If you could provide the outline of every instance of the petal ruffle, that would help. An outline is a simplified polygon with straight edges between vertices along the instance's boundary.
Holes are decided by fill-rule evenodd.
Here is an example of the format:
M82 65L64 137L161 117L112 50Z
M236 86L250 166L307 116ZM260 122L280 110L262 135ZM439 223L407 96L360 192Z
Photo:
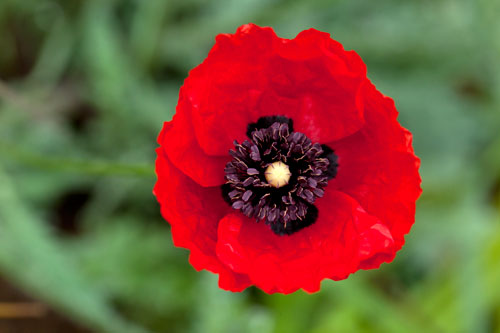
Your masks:
M295 101L298 107L290 108L277 107L273 114L279 113L294 119L295 130L304 133L313 141L328 142L342 138L354 133L364 125L362 86L367 82L365 65L359 56L353 51L345 51L342 45L330 38L330 34L311 29L300 33L295 39L282 41L274 55L270 58L266 72L269 77L270 96L264 104L264 115L276 107L273 102L270 109L267 101L288 98Z
M171 121L165 123L158 140L169 159L178 169L202 186L217 186L224 183L224 168L226 164L230 159L229 153L224 156L208 156L199 146L194 135L192 124L187 113L183 109L188 104L181 88L181 95L178 108L176 113Z

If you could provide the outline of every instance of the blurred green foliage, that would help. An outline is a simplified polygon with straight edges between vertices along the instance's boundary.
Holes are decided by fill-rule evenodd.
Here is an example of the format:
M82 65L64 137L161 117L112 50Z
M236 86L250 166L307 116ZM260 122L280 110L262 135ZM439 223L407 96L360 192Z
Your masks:
M0 0L0 273L93 331L116 332L500 332L500 56L500 3L496 0L345 1L307 0L176 0ZM179 88L189 69L203 61L217 33L234 32L237 26L249 22L272 26L280 36L292 38L301 30L312 27L329 32L347 48L356 50L367 64L369 76L381 91L395 99L403 125L414 133L414 146L422 161L423 194L418 203L417 221L396 261L375 271L361 271L342 282L325 281L317 294L267 295L252 287L239 295L218 290L216 277L207 272L196 273L187 262L188 252L172 246L168 225L163 221L151 191L155 180L153 168L155 141L163 122L173 117Z

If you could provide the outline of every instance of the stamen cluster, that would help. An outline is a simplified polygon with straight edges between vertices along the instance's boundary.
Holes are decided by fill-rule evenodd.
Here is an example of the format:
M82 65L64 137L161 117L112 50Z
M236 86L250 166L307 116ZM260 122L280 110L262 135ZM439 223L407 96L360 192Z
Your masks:
M290 119L282 117L278 118L269 126L262 128L255 127L249 134L250 140L246 140L241 143L234 141L235 149L229 152L233 159L225 166L225 173L226 183L223 187L223 194L226 200L233 208L241 211L244 215L262 221L269 225L274 232L281 235L293 233L313 223L317 217L317 210L313 205L316 199L322 197L329 179L333 177L331 163L336 167L336 157L331 150L325 151L319 143L314 143L302 133L293 131L293 125ZM268 182L265 175L266 169L275 162L280 162L288 166L291 175L287 185L278 187Z

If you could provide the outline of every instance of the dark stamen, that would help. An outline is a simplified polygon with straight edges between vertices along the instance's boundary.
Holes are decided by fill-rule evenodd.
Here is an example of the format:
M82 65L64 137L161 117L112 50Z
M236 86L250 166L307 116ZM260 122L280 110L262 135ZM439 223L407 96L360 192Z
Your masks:
M337 157L329 146L313 143L302 133L293 131L293 124L292 120L283 116L261 117L257 122L249 125L247 133L250 140L246 140L241 143L235 142L235 150L230 150L230 154L234 159L225 166L226 182L222 187L222 193L225 201L235 209L240 210L244 215L254 218L258 221L262 220L269 225L272 231L279 235L289 235L314 223L318 215L318 209L313 205L316 199L324 196L324 190L329 180L335 177L338 165ZM264 173L271 171L276 173L271 176ZM280 167L273 171L275 165Z

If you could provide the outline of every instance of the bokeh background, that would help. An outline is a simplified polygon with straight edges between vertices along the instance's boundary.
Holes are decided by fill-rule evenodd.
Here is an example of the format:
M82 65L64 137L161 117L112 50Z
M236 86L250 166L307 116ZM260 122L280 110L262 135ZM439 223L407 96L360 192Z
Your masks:
M282 0L0 0L0 332L287 332L500 332L500 2L496 0L461 1L457 0L372 1ZM395 99L402 124L414 133L414 148L422 160L423 194L418 202L416 221L405 246L392 264L385 264L378 270L357 272L344 282L323 281L321 292L315 294L267 295L253 287L239 294L218 290L216 277L205 271L196 273L188 263L188 251L173 247L168 224L159 216L159 208L151 192L155 181L154 166L156 138L163 122L173 117L179 89L189 70L204 60L218 33L233 33L238 26L249 22L274 27L279 36L290 38L310 26L328 32L347 48L356 50L367 64L369 76L381 91Z

